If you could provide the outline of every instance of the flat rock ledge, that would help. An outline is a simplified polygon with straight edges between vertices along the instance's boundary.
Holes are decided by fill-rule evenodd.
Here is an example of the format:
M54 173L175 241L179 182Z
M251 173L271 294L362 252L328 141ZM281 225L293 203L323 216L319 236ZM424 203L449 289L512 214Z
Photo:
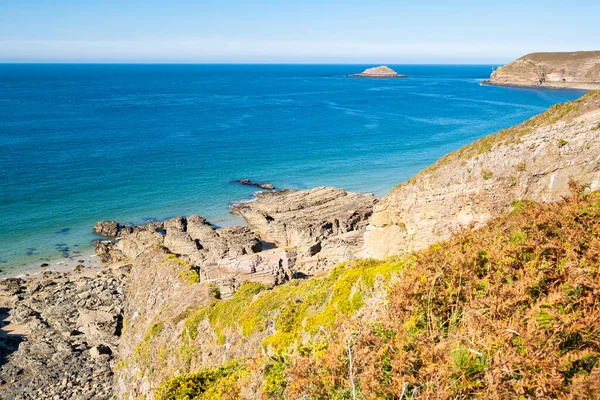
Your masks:
M250 229L260 233L263 238L281 247L297 249L299 257L296 265L302 264L304 272L326 269L344 260L351 259L356 251L362 246L363 235L369 218L376 202L374 195L348 192L340 188L320 187L308 190L289 190L259 194L256 201L237 205L232 209L232 213L242 216L246 221Z
M390 68L386 66L378 66L380 67L375 67L367 69L361 73L348 75L349 77L370 78L406 78L406 76L398 73Z

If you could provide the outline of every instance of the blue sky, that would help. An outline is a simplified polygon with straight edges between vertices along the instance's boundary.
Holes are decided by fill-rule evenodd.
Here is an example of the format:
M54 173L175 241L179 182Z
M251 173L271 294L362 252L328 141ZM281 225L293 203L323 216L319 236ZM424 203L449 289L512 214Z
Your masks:
M196 1L174 0L0 0L0 62L212 62L237 63L502 63L534 51L600 50L600 1L541 1L521 0L463 1L305 0L301 1L269 0L240 1L230 0Z

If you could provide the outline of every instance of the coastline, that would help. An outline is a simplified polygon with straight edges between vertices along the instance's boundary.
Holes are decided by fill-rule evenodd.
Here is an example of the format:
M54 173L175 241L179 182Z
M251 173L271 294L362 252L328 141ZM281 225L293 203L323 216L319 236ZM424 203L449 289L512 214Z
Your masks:
M546 89L578 90L591 91L596 90L600 90L600 83L572 83L566 82L563 84L559 82L545 83L542 85L532 85L513 83L505 83L493 82L488 79L481 81L482 85L490 86L507 87L525 88Z
M146 93L154 87L150 71L145 79L145 67L131 67L141 76L117 81L127 86L130 97L123 99L106 90L94 90L81 104L82 109L70 108L57 96L54 104L33 90L32 100L24 108L38 111L41 120L32 120L31 141L38 143L32 150L31 163L23 172L34 182L49 174L44 193L62 193L46 207L46 195L37 194L33 185L21 184L19 195L9 189L14 182L11 176L3 177L9 208L1 207L3 227L0 237L0 278L42 271L40 263L49 263L51 269L70 269L77 264L63 257L61 243L68 245L74 260L94 254L91 227L98 220L109 219L140 224L147 218L166 219L174 216L198 213L219 226L237 225L227 210L230 203L249 198L256 189L231 182L235 179L246 178L299 189L321 186L339 186L353 191L385 194L399 181L405 180L440 157L476 138L517 123L555 102L565 101L574 96L557 94L554 98L540 98L533 93L522 93L514 99L509 90L485 91L476 80L485 77L491 66L452 66L400 67L412 82L382 79L348 81L345 75L354 71L347 66L297 67L273 76L267 68L251 86L245 67L227 67L236 73L226 81L232 88L231 98L213 98L210 93L221 90L217 78L206 79L207 93L198 92L191 83L201 75L212 76L213 67L190 67L193 76L177 75L180 67L166 67L159 80L172 90L172 95L158 99ZM120 149L111 142L99 144L88 138L103 136L99 127L81 133L76 122L82 111L103 122L103 116L115 107L130 107L137 103L133 120L153 119L152 125L165 134L138 145L134 139L144 130L132 121L116 118L120 134L129 144L126 161L120 159ZM73 73L82 74L82 84L94 83L93 88L106 87L111 78L104 67L98 67L98 87L91 78L95 70L88 66L30 66L14 71L18 82L33 79L37 87L45 88L48 82L35 78L39 70L56 80ZM42 131L44 114L58 106L70 112L60 117L67 136L49 134L48 139L69 150L65 160L45 156L46 137L36 136ZM502 119L492 118L498 110L489 100L510 103ZM471 108L445 100L460 90ZM5 160L18 163L19 145L8 144L10 151ZM197 111L208 136L200 135L196 122L186 119ZM71 96L77 93L77 86L66 81L65 91ZM255 88L255 84L266 90L258 97L247 97ZM171 103L188 95L195 100L181 104ZM61 180L59 170L74 171L83 170L83 175L70 172ZM165 77L172 73L178 77L173 87ZM195 111L197 102L213 106ZM26 120L27 116L15 111L14 119ZM224 113L210 113L212 107L222 109ZM158 160L148 164L148 153ZM37 249L33 256L26 254L32 247ZM8 99L19 95L7 90ZM170 151L161 151L158 147L166 145ZM277 139L268 143L267 135ZM105 170L98 168L106 160ZM380 146L383 140L391 146Z
M3 335L17 337L11 344L11 356L2 379L9 382L8 393L19 393L24 385L30 385L40 392L59 393L65 398L82 392L87 399L94 393L103 398L126 389L138 394L154 390L173 373L159 369L157 376L146 373L145 365L156 365L161 368L171 361L170 354L176 355L180 341L182 320L172 316L183 316L191 322L189 309L200 309L216 299L225 301L238 291L240 282L249 282L259 288L282 285L294 277L305 278L330 270L342 260L334 257L353 259L352 246L361 246L361 238L371 223L379 223L383 229L393 229L392 237L399 237L398 228L417 226L384 219L401 215L388 207L394 204L394 191L384 197L388 200L373 201L370 197L333 188L312 188L301 193L282 191L265 193L245 202L239 202L236 210L244 214L246 229L225 230L223 235L202 218L176 217L163 222L148 235L148 227L137 232L146 233L130 240L149 243L150 235L158 236L161 245L151 245L140 259L128 255L122 248L123 261L66 273L41 273L29 278L2 281L6 295L0 299L11 312L4 315ZM492 187L508 187L502 180L511 180L496 166L506 162L520 161L527 151L519 151L540 140L550 155L535 168L546 171L548 165L558 165L551 157L573 156L580 163L571 165L577 171L584 160L581 149L596 155L597 147L587 147L597 121L588 116L586 130L582 133L579 119L557 134L555 122L547 126L540 123L532 138L525 136L519 148L500 146L475 154L462 151L468 167L483 169L468 177L461 159L451 159L449 164L436 163L439 182L414 190L418 181L405 184L417 196L439 196L438 189L457 177L463 184L479 188L481 196L468 200L486 206L482 200ZM210 349L216 360L222 358L220 351L253 353L264 338L263 333L239 340L237 328L225 332L226 345L212 347L218 334L197 334L193 348ZM272 242L285 243L287 248L256 249L257 233L267 231ZM461 204L451 192L444 192L446 203L430 202L439 210L449 210L448 218L455 222L457 214L447 204ZM529 183L529 177L541 175L537 170L527 170L535 164L528 159L514 179ZM46 370L57 371L67 377L61 384L52 375L40 383L27 381L28 377L41 375ZM190 266L196 264L191 255L198 255L204 276ZM501 210L491 208L469 210L474 215ZM597 94L588 94L576 104L597 99ZM87 369L99 372L91 385ZM566 122L582 115L561 113ZM335 231L328 221L343 222ZM486 167L496 173L485 178ZM377 240L400 247L380 236ZM574 107L583 113L590 110L585 107ZM572 175L569 170L563 169L563 177ZM566 180L558 176L557 181L566 186ZM427 233L427 226L419 225L419 230ZM555 146L559 136L565 144ZM416 211L423 211L427 206L418 205ZM27 366L26 373L17 373L23 366ZM412 214L424 220L422 212ZM555 132L549 142L547 132ZM464 185L454 192L464 193ZM288 290L296 285L288 285L280 290ZM216 288L214 300L209 290ZM215 267L215 260L226 260ZM45 360L41 365L30 360ZM411 202L410 196L398 196ZM538 187L548 188L547 181ZM197 248L201 241L207 247ZM211 285L195 285L204 281ZM56 264L68 268L68 263ZM18 339L26 343L18 346Z
M30 279L42 276L46 272L50 272L67 273L75 271L76 268L81 265L87 271L91 271L104 268L108 265L100 262L95 254L89 254L91 255L76 257L76 259L66 258L56 258L43 262L49 265L46 267L41 267L41 263L29 264L16 267L6 267L2 269L2 274L0 277L0 281L11 278L17 278Z

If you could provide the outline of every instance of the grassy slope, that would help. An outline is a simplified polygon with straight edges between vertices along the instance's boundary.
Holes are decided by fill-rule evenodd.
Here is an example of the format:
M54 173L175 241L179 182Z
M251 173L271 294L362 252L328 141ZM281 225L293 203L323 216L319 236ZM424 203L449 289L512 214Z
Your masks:
M342 265L325 278L299 281L270 290L249 284L231 299L200 310L187 321L181 336L192 335L199 320L207 317L223 342L232 329L241 330L246 336L274 324L273 334L264 341L262 350L251 360L236 360L222 367L179 376L165 383L159 392L160 398L238 398L252 382L257 383L264 398L342 399L357 398L534 398L600 398L600 193L585 195L575 186L573 198L558 204L515 203L515 211L476 232L466 232L447 242L433 246L406 259L383 262L363 260L351 266ZM384 302L373 302L368 299L373 295Z
M562 65L566 63L574 63L588 60L588 59L596 57L600 57L600 51L579 51L577 52L545 52L531 53L519 58L520 59L528 59L537 62L555 63L559 65Z
M546 111L533 117L526 121L520 124L500 131L477 140L441 158L435 163L418 174L408 181L411 182L420 177L434 171L440 167L448 164L453 161L460 160L466 160L491 151L496 148L519 142L520 138L533 132L536 128L551 125L560 121L569 122L586 113L600 108L600 91L591 91L580 98L573 101L557 104L552 106Z

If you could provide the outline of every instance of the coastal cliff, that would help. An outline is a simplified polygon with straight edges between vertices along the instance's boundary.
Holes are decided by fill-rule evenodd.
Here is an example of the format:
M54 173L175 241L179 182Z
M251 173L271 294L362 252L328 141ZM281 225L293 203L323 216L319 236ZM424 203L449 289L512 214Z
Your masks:
M593 90L600 89L600 51L583 51L579 52L564 52L534 53L526 55L495 70L487 83L498 85L519 86L531 86Z
M569 265L583 262L591 275L597 270L597 194L584 194L600 188L599 146L600 118L600 93L593 92L574 102L558 105L520 125L482 139L447 156L379 200L330 188L264 193L257 200L234 208L262 238L280 247L256 252L284 251L286 278L266 284L252 279L252 269L240 279L224 297L222 283L202 280L182 280L182 272L193 270L193 260L184 253L172 254L172 244L166 250L147 248L135 262L125 307L124 332L120 347L121 368L117 372L119 397L173 399L186 395L220 398L225 394L242 399L328 397L349 398L353 387L368 399L402 392L436 394L442 385L450 385L449 396L548 394L555 397L578 391L594 393L593 379L600 373L594 366L598 350L592 344L587 353L573 353L551 337L579 334L548 321L548 328L535 328L536 320L557 318L552 311L539 311L544 302L569 302L568 295L539 282L561 281L560 287L578 287L572 272L551 278L545 276L556 269L530 269L532 257L520 258L523 249L532 248L539 267L565 262ZM401 256L383 261L355 259L360 241L350 240L352 253L338 252L334 262L313 261L324 255L329 243L364 233L366 256L384 258L397 253ZM505 365L497 360L503 356L485 343L494 336L511 360ZM456 314L455 307L470 311L492 306L494 315L482 319L469 312ZM573 320L588 321L592 330L600 328L593 310ZM583 372L578 381L559 368L566 363ZM539 370L541 349L549 360L544 378ZM557 247L557 240L568 242L558 255L543 249ZM457 301L454 289L472 293ZM493 383L506 374L507 383L500 388ZM483 324L490 327L485 335L475 328ZM435 296L436 310L424 306ZM513 278L504 279L509 262ZM431 243L451 241L424 251ZM593 289L585 295L586 302L595 296ZM526 378L511 378L518 369ZM466 340L482 334L474 345ZM567 251L578 243L582 251ZM457 371L466 371L457 384ZM453 326L451 334L439 326ZM551 203L539 206L531 201Z
M575 101L557 105L519 125L481 139L445 157L378 200L374 196L325 187L260 193L255 201L234 206L232 212L245 218L247 226L217 228L198 215L134 226L104 220L93 228L107 239L95 242L97 255L112 266L94 276L83 273L45 275L32 281L18 279L2 281L0 299L12 325L22 325L25 330L2 353L0 396L11 398L183 399L432 398L598 398L600 394L600 318L597 277L600 270L600 92L592 92Z
M600 189L600 92L590 92L579 100L554 106L547 111L521 124L478 140L444 157L406 182L397 186L376 205L365 235L365 256L379 258L425 248L434 243L449 239L453 234L467 227L480 227L490 220L510 210L512 202L525 200L549 202L558 200L569 193L568 180L574 179L594 190Z

